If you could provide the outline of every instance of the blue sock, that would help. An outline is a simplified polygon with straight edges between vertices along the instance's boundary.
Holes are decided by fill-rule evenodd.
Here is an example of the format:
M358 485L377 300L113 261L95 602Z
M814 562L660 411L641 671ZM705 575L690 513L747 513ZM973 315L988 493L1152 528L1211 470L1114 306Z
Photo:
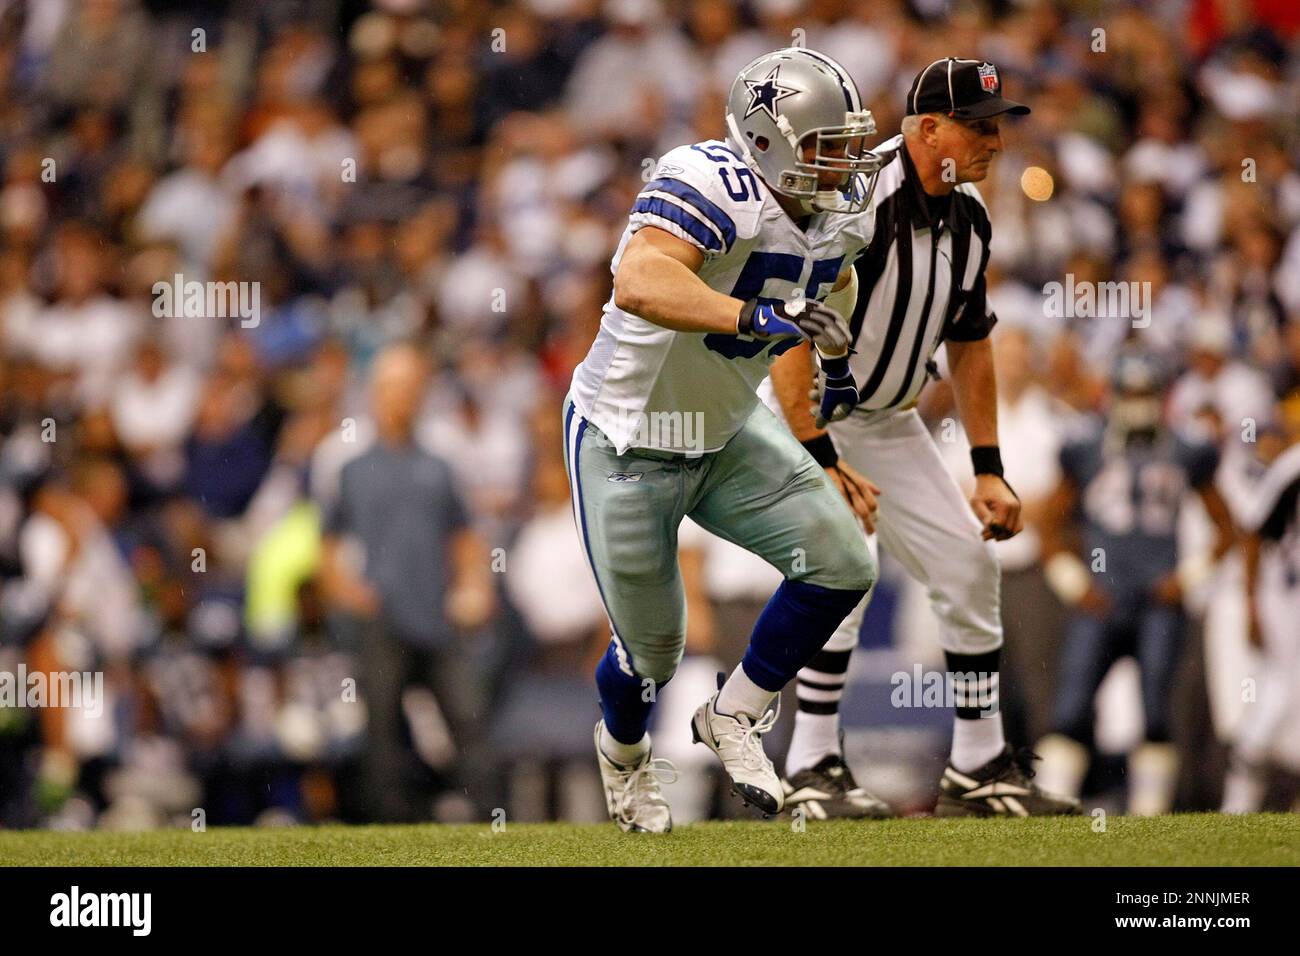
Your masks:
M757 621L742 663L745 674L757 685L772 692L778 692L821 650L843 620L867 593L861 589L834 589L787 578L771 598Z
M611 640L609 647L597 666L595 676L600 698L600 704L607 732L618 742L629 745L639 743L646 733L654 698L646 701L644 678L629 675L620 667L615 642ZM655 696L667 682L655 683ZM629 669L633 669L629 655L626 662Z

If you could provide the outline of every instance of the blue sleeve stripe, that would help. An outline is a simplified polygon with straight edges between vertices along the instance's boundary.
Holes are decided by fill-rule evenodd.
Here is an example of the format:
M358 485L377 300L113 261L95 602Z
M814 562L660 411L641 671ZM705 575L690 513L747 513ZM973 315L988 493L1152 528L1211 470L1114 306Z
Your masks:
M668 178L651 181L642 192L657 191L669 194L688 203L716 227L723 238L725 246L729 248L736 240L736 228L734 222L726 212L693 187L682 181Z
M722 244L718 237L707 225L684 208L661 197L642 195L636 201L632 210L632 214L643 213L652 215L677 225L689 235L701 246L710 251L722 251Z

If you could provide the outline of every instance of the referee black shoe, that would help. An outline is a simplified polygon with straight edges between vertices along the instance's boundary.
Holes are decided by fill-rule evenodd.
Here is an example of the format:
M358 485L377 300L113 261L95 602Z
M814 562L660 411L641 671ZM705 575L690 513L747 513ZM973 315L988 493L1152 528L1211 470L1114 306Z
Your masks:
M895 816L887 803L857 785L850 770L838 753L824 758L813 767L801 771L781 781L785 797L785 806L793 811L797 807L803 807L807 815L814 819L883 819Z
M1073 815L1081 813L1079 800L1045 792L1033 782L1033 760L1040 759L1027 748L1014 751L1007 745L1001 754L981 767L968 773L959 772L949 761L940 782L940 794L935 812L938 817L981 816L1038 816Z

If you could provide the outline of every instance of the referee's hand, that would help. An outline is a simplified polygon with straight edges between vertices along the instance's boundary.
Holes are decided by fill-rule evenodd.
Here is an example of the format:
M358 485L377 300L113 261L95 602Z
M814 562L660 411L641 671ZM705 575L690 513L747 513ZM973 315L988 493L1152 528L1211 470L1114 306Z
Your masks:
M1019 532L1023 526L1020 501L1003 479L993 474L981 474L976 476L975 494L970 499L970 504L983 527L982 536L984 540L1007 540Z
M864 526L869 535L875 532L874 518L878 507L877 497L882 493L880 488L841 459L826 469L828 475Z

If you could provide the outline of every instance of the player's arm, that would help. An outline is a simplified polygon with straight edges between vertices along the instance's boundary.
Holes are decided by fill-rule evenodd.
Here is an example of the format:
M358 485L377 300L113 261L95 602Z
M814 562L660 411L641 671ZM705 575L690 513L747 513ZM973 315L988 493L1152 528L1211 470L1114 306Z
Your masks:
M1078 496L1076 484L1068 475L1063 475L1045 500L1038 528L1041 540L1041 558L1046 567L1057 554L1072 553L1070 547L1070 520L1076 506Z
M1245 577L1245 593L1248 616L1248 641L1254 648L1262 648L1264 644L1256 595L1259 576L1259 568L1262 549L1262 536L1256 532L1250 532L1242 535L1241 539Z
M743 301L710 288L697 274L705 258L700 248L663 230L648 225L640 228L626 244L614 280L615 306L661 326L678 332L737 334L763 339L798 337L811 340L823 355L839 356L847 376L848 326L836 311L817 302L798 300L782 304L761 303L757 298ZM857 395L849 375L847 384L853 395L831 392L823 403L828 413L842 404L849 404L839 416L846 415Z
M1251 645L1258 649L1264 648L1258 602L1258 590L1261 557L1266 542L1275 542L1283 535L1286 525L1286 516L1295 506L1295 496L1289 493L1300 479L1293 479L1290 485L1283 487L1284 482L1278 481L1279 472L1275 462L1255 489L1242 523L1240 537L1245 575L1245 592L1248 615L1248 638Z
M1216 542L1213 553L1213 560L1217 562L1222 559L1237 541L1238 536L1228 507L1217 487L1211 480L1199 485L1197 490L1217 533Z
M946 345L954 398L961 421L970 441L976 484L970 503L983 526L983 538L1001 540L1014 536L1023 526L1019 499L1003 476L998 444L996 378L991 340L986 337L968 341L948 338Z
M697 274L704 261L704 253L691 243L649 225L638 230L627 243L614 278L614 300L619 309L639 316L657 325L680 332L717 333L736 334L738 317L744 302L712 289Z
M1208 478L1194 486L1216 531L1215 545L1210 553L1200 551L1179 561L1176 567L1154 584L1154 592L1157 599L1165 605L1173 606L1181 602L1184 596L1200 587L1209 578L1217 564L1236 542L1236 533L1230 513L1224 500L1212 481Z
M1092 573L1070 546L1071 517L1074 513L1078 497L1078 490L1074 481L1067 476L1063 476L1044 504L1042 520L1038 527L1041 538L1043 568L1045 580L1063 604L1096 613L1104 611L1109 603L1104 593L1095 583Z
M1213 481L1206 481L1199 485L1196 490L1216 531L1216 539L1211 558L1212 564L1217 564L1238 541L1238 535L1228 506Z

